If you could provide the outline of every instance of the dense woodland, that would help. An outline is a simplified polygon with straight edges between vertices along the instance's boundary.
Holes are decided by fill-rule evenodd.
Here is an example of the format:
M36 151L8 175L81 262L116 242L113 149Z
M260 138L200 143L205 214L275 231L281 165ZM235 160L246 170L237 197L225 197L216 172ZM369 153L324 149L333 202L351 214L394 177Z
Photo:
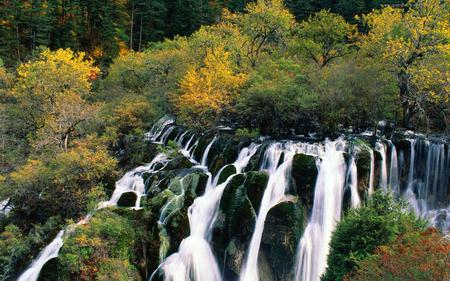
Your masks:
M450 76L450 4L449 0L364 1L236 0L94 0L43 0L29 1L5 0L0 3L0 200L8 199L14 208L7 218L0 218L0 280L7 280L19 272L62 226L79 219L110 194L115 180L129 168L145 162L155 153L141 137L158 117L168 113L177 117L177 122L196 131L205 131L219 125L233 124L239 137L255 137L259 135L281 136L316 132L323 136L335 136L343 131L361 132L374 129L382 119L391 127L416 130L428 133L448 133ZM93 250L101 248L104 255L84 267L68 253L63 254L71 276L82 273L82 280L130 280L139 275L129 262L131 241L145 239L145 233L136 233L130 230L135 221L106 211L92 221L93 228L77 234L78 242ZM397 259L395 253L403 253L402 246L417 250L417 245L426 244L441 249L439 235L431 230L423 234L423 224L408 216L403 229L394 229L389 237L361 251L361 259L335 271L340 275L327 280L360 280L371 280L369 268L386 268L386 254L404 273L415 264L406 258ZM338 230L348 231L352 220L362 216L383 221L394 218L392 212L386 217L379 204L395 204L380 195L382 202L370 204L349 217ZM99 238L112 233L123 239L112 244ZM432 257L426 258L438 272L441 265L432 264ZM401 274L400 270L392 267L392 275ZM108 271L118 270L114 278ZM376 248L387 243L392 243L384 248ZM363 259L376 250L370 259ZM69 247L79 247L71 241Z

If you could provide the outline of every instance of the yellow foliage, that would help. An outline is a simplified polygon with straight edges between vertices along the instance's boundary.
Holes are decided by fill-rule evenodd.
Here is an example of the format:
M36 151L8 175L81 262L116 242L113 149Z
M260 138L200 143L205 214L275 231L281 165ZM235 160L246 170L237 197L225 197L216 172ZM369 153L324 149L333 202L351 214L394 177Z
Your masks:
M62 148L66 149L69 136L74 134L79 124L92 116L96 108L85 101L84 97L90 93L92 80L97 78L99 71L92 59L86 58L84 52L76 53L69 49L61 49L54 51L46 49L41 53L37 59L22 64L18 69L18 79L12 93L17 99L26 116L38 130L32 139L36 149L47 145L56 144Z
M237 97L240 89L247 79L247 75L241 73L237 74L232 71L229 59L229 53L222 48L217 48L214 50L209 50L204 61L204 66L199 69L191 68L180 82L180 89L181 95L174 99L175 106L182 120L192 126L207 126L211 125L215 122L222 112L227 111Z
M448 0L412 0L408 2L408 9L401 9L389 7L374 11L367 15L363 16L363 21L369 28L369 32L365 35L361 35L360 46L365 53L372 57L381 57L388 67L390 71L396 74L400 90L400 97L403 105L409 104L411 111L415 112L424 111L425 102L438 103L447 103L449 98L450 64L450 25L449 20L450 16Z

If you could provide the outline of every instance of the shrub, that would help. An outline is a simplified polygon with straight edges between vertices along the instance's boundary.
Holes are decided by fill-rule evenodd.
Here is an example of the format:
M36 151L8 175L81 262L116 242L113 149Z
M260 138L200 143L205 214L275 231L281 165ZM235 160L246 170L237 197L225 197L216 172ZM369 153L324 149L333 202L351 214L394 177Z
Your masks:
M377 191L368 201L366 205L356 209L351 209L345 218L338 224L336 229L332 236L330 245L331 249L328 258L328 267L325 273L322 277L321 281L333 281L342 280L346 273L356 270L357 262L366 258L373 254L377 247L395 240L397 236L404 234L409 231L415 231L423 229L425 222L417 218L412 214L403 212L406 203L395 202L392 195Z
M377 248L375 254L357 263L358 270L346 276L344 280L349 281L384 280L400 281L405 280L438 281L445 280L450 276L449 258L450 256L450 243L448 238L441 236L434 228L430 228L423 232L414 231L398 237L395 242Z

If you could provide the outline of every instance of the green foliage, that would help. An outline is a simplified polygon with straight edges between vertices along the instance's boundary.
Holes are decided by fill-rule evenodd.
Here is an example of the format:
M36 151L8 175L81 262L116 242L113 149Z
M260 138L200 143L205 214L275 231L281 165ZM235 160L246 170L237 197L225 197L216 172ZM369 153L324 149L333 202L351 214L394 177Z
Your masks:
M258 129L240 128L234 132L234 136L235 140L253 140L259 137L260 134Z
M333 281L342 280L345 274L356 269L358 261L362 260L372 255L377 247L394 241L398 236L410 231L424 230L425 222L417 218L412 214L404 212L405 204L395 202L392 195L378 191L368 200L367 204L358 208L349 210L349 213L339 222L335 231L332 236L328 258L328 267L321 279L323 281Z
M77 218L87 211L89 205L92 206L92 201L99 201L102 197L103 186L110 184L114 181L116 160L109 156L104 144L98 143L93 139L89 139L67 152L62 152L47 160L29 160L25 165L10 175L9 181L9 187L14 192L11 198L14 208L11 212L11 219L21 225L29 227L31 223L42 222L54 215L59 215L63 218Z
M298 38L295 42L296 47L302 56L313 61L320 69L326 66L332 61L339 57L341 57L348 53L349 46L348 42L356 30L355 26L348 24L342 16L331 13L326 10L322 10L309 17L309 19L300 23L297 30Z
M27 232L12 223L1 228L0 235L0 280L6 280L24 268L32 257L37 254L38 249L44 246L56 235L57 229L61 227L61 221L59 217L55 216L48 219L46 223L42 225L37 224L32 231Z
M280 134L287 133L289 129L294 127L301 122L305 122L310 121L309 116L316 103L317 97L308 89L306 79L301 73L301 66L293 60L280 58L282 59L269 59L262 62L254 71L250 79L248 88L239 98L237 106L239 117L247 127L256 128L263 134Z
M318 93L318 109L317 117L325 132L333 132L337 131L337 125L342 124L345 128L352 127L354 132L360 132L367 128L372 128L380 120L385 119L393 121L398 107L396 96L396 88L395 81L389 73L383 72L383 66L378 64L367 65L365 61L360 61L354 54L343 61L338 61L324 69L309 72L310 80L315 92Z
M81 225L75 228L66 239L64 244L60 251L59 262L61 266L60 269L63 277L59 280L71 280L75 277L79 280L115 280L119 281L132 280L139 280L136 268L130 263L133 259L133 246L136 236L131 221L112 212L107 210L103 210L96 213L87 225Z

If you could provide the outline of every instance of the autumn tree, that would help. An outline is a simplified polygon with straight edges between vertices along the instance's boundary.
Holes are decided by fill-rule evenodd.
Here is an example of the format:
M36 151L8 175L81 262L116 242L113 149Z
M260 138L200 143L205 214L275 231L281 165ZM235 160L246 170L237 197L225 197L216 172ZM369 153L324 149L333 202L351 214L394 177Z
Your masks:
M245 13L240 13L232 14L226 11L223 15L224 19L237 25L241 31L247 38L242 45L246 56L250 62L252 66L256 66L258 59L262 52L270 52L286 43L286 40L295 24L294 17L284 5L283 0L257 0L259 1L249 3L245 9Z
M347 275L343 280L347 281L386 280L417 280L430 281L447 280L450 275L450 269L448 265L450 253L450 244L448 238L442 236L436 229L431 228L422 232L416 231L407 233L399 237L392 243L378 247L373 255L363 260L358 262L358 269L354 272Z
M228 111L239 94L239 90L246 80L246 75L234 72L229 59L229 53L223 50L223 48L218 48L213 51L211 49L204 60L204 65L198 69L192 67L183 78L180 83L180 95L173 99L174 105L182 121L194 127L205 127L212 126L224 112Z
M84 98L89 95L92 80L98 75L98 68L93 65L93 60L85 58L85 53L77 53L67 49L60 49L56 51L44 50L36 60L22 64L18 69L18 79L12 93L17 99L18 105L22 110L24 119L29 125L31 135L29 136L35 146L39 148L49 145L57 145L62 149L67 150L69 138L77 134L78 126L92 116L96 107L88 103Z
M425 113L426 104L433 101L448 102L449 60L450 51L448 45L450 38L450 28L448 19L450 15L448 8L449 2L436 0L412 0L407 5L407 10L390 7L386 7L380 10L376 10L369 14L361 17L369 30L367 34L361 35L361 48L370 57L376 57L386 63L388 70L396 75L400 102L403 109L403 125L407 128L413 128L412 119L419 113ZM434 60L441 63L429 63ZM433 75L439 73L444 75Z
M349 41L356 31L356 27L346 22L342 16L332 13L327 10L321 10L299 24L297 31L298 37L294 44L299 54L309 60L312 60L320 69L326 66L332 61L348 53L350 46Z

